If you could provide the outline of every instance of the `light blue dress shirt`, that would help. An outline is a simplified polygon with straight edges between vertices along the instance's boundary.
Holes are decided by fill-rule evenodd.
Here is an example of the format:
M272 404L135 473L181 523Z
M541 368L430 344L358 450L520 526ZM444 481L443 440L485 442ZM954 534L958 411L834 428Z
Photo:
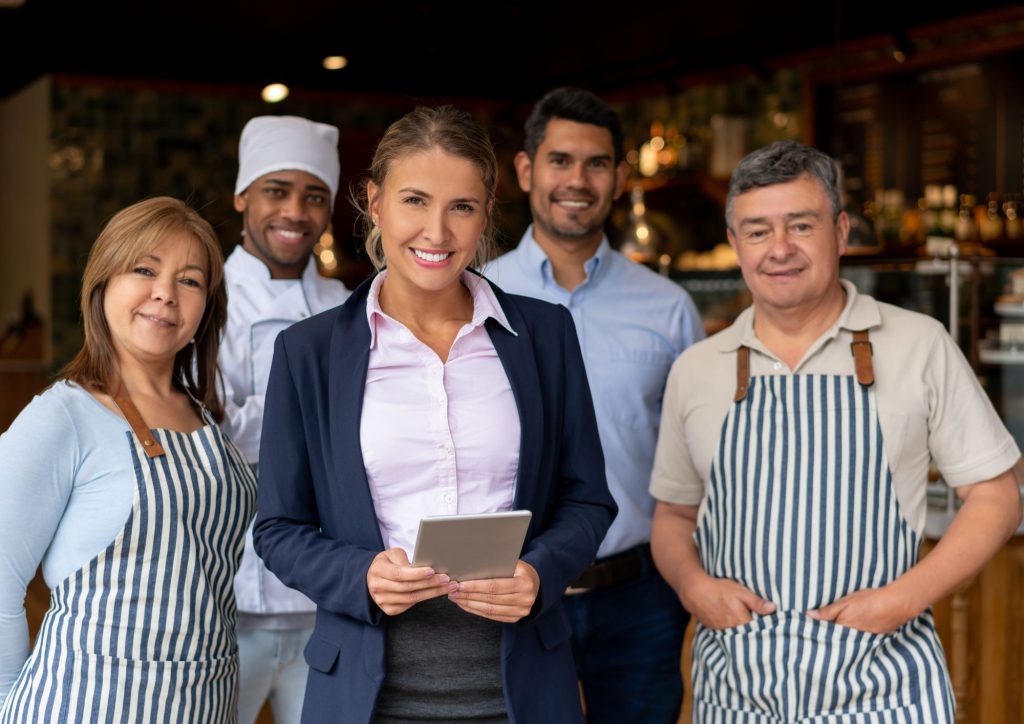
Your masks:
M700 317L689 295L681 287L611 249L606 238L602 240L594 256L585 263L586 280L570 293L555 282L549 259L534 239L531 225L517 248L488 264L483 273L505 291L561 304L570 310L576 326L594 402L607 471L608 485L620 509L597 554L601 558L649 541L654 502L648 492L666 379L674 359L691 344L705 337Z

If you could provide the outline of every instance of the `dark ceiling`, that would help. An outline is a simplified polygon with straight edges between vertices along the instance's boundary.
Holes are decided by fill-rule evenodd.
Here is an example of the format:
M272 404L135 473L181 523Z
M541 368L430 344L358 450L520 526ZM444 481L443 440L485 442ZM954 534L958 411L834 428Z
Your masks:
M780 56L877 34L901 34L910 26L1009 5L981 0L953 4L834 0L795 0L787 2L560 2L439 0L434 2L340 2L329 0L179 0L172 2L137 0L27 0L18 8L0 8L0 98L47 72L254 86L279 80L296 88L417 97L528 99L556 84L572 83L607 92L737 65L758 68ZM351 60L348 68L330 73L320 66L322 56L341 53ZM21 0L0 0L2 6Z

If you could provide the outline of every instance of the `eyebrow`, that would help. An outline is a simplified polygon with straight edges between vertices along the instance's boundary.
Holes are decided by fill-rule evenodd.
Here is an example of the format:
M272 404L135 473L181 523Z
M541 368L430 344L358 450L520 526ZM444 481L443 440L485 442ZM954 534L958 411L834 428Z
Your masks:
M567 151L553 150L547 153L547 157L550 159L555 158L575 158L572 153ZM592 162L597 160L610 162L612 159L612 154L597 154L585 158L584 161Z
M786 222L804 218L809 218L816 219L820 218L820 214L814 210L806 209L785 214L783 218ZM771 223L768 217L760 216L758 217L748 217L741 219L738 225L740 227L758 225L767 225Z
M195 264L187 264L181 269L186 270L194 270L206 276L207 274L206 270ZM157 263L162 263L162 259L154 254L150 253L147 253L142 256L143 259L149 259L154 261Z
M272 178L268 178L263 181L266 184L284 188L290 188L294 186L292 182L282 179ZM321 184L306 184L304 188L308 191L320 191L325 193L329 191L327 187Z
M428 192L409 186L398 189L398 193L411 193L431 200L434 197ZM472 196L452 199L452 203L463 202L470 202L479 204L481 203L479 199Z

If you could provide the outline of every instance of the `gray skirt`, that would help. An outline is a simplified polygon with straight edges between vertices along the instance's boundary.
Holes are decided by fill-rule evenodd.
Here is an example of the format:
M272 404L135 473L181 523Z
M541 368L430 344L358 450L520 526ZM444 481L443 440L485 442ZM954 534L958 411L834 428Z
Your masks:
M503 724L509 721L502 685L500 652L501 624L463 611L443 596L420 603L388 621L386 657L387 673L376 704L375 719L376 724L411 724L415 722L476 722L482 724Z

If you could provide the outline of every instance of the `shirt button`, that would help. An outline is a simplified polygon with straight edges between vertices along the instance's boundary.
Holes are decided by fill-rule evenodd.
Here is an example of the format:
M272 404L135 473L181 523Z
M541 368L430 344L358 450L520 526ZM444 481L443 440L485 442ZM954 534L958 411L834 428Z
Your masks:
M451 504L454 500L454 495L450 493L446 493L448 494L445 494L444 499L446 503Z

